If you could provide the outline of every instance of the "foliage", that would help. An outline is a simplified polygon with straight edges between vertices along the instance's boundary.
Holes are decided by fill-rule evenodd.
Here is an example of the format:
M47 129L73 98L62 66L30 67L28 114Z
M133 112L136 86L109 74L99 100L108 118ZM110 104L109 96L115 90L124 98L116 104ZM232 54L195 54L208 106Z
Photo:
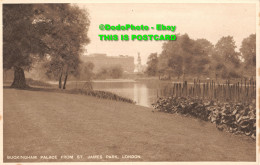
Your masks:
M46 65L47 69L47 74L51 73L55 76L59 78L59 86L61 89L61 79L63 75L65 76L64 81L63 89L65 89L67 79L69 74L77 75L80 69L79 68L80 60L79 56L83 53L84 49L84 45L89 44L89 39L87 36L87 34L90 23L87 12L79 7L67 4L59 4L61 5L50 6L44 7L43 17L49 21L50 25L48 30L48 34L44 36L43 41L48 46L49 50L49 57ZM56 15L52 15L55 10Z
M24 4L4 4L3 7L3 67L6 69L10 69L13 67L20 67L27 70L31 68L32 64L37 57L43 55L47 47L42 43L41 39L44 34L44 32L38 30L39 25L32 23L35 18L35 14L34 5Z
M5 4L3 7L3 45L4 49L3 58L4 68L9 69L14 68L15 72L14 81L12 87L23 88L26 86L24 73L24 69L29 70L36 61L41 61L44 59L49 63L45 65L48 68L47 73L56 76L58 75L60 80L63 74L65 75L63 88L64 88L69 74L77 74L79 63L80 63L79 56L84 51L84 46L90 42L87 34L90 22L86 11L74 5L66 4Z
M216 127L220 130L225 130L233 133L240 134L244 134L251 137L255 139L256 135L256 106L255 101L251 103L231 103L213 101L209 101L195 98L185 97L168 97L166 98L160 98L153 104L154 108L161 112L174 113L179 113L184 115L188 115L207 121L209 121L216 124Z
M207 65L209 62L209 55L211 52L212 44L206 40L204 39L195 40L188 38L190 37L186 34L182 35L178 35L177 40L173 42L167 42L163 44L163 48L162 52L159 57L159 72L168 74L172 74L178 77L178 78L182 75L184 79L186 75L196 74L198 77L202 74L206 74L207 70Z
M235 51L236 45L235 47L235 43L233 37L229 36L225 37L223 37L219 40L215 46L213 55L212 56L212 68L215 72L216 77L219 76L224 79L236 78L240 78L242 76L236 71L238 71L241 64L241 62L239 58L240 54L240 53Z
M121 78L123 75L123 70L121 66L116 65L114 66L106 67L102 67L96 75L95 78L99 79L114 78L114 79Z
M236 47L235 42L232 36L225 36L220 38L218 42L214 45L205 39L192 39L186 34L182 35L178 34L176 41L169 41L164 43L162 47L162 51L157 58L159 61L151 60L154 55L151 54L148 58L147 76L154 76L156 72L159 76L159 79L171 79L172 76L175 76L179 79L181 76L185 81L186 77L192 78L209 77L218 79L219 78L226 79L248 77L248 75L255 77L256 63L256 35L252 34L248 37L243 40L242 45L239 52L236 51Z
M150 76L155 76L157 75L158 65L158 58L157 53L151 53L148 58L147 65L148 65L146 71L147 75Z
M81 94L95 97L100 98L106 99L113 100L134 104L136 103L132 100L128 98L123 97L110 92L104 91L91 90L77 89L71 89L73 90L69 90L68 92L74 94Z
M232 64L236 67L238 66L240 61L239 58L239 53L236 52L235 49L236 48L234 38L230 36L226 36L228 37L223 37L216 43L214 51L215 51L215 53L214 55L220 56L224 61L226 63Z
M251 76L255 76L256 72L256 34L251 34L251 35L243 40L242 43L240 50L242 57L244 60L244 67L246 70Z
M93 70L94 68L94 64L91 62L87 62L85 63L81 63L79 67L79 72L77 73L79 73L76 77L77 79L82 80L91 81L94 76Z
M123 74L123 70L121 66L112 66L114 67L110 67L109 70L109 74L111 77L116 79L122 77Z
M25 88L27 87L24 74L24 69L28 70L31 69L32 65L37 59L42 58L47 49L45 45L42 43L41 39L44 35L44 31L42 31L38 28L46 25L40 22L38 23L33 23L36 18L37 12L35 12L35 5L29 4L4 4L3 7L3 65L4 69L14 69L15 73L14 79L11 87L18 88Z

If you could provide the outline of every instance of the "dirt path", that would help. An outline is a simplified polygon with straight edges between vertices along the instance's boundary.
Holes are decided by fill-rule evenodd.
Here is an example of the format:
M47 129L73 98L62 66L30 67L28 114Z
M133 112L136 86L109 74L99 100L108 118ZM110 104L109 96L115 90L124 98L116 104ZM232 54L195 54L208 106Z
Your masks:
M32 91L9 89L4 89L4 161L13 162L44 161L153 161L255 161L256 157L255 146L255 142L250 138L243 136L236 136L229 133L218 131L213 124L200 121L196 119L182 116L155 112L151 109L129 104L79 95L38 91ZM37 159L17 159L9 156L37 156ZM73 160L60 159L61 155L74 155ZM42 155L51 156L57 156L57 159L39 159ZM137 159L121 158L125 155L136 155ZM114 155L114 158L105 158L109 155ZM91 155L96 155L95 158L90 158ZM83 157L76 158L77 155ZM102 160L98 155L102 155Z

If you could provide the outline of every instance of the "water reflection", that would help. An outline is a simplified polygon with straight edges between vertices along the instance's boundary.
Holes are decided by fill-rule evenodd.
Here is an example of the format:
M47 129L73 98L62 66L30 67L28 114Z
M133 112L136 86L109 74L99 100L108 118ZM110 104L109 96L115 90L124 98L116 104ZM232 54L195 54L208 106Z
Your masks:
M134 92L134 96L133 101L134 99L137 103L137 104L149 107L150 105L150 103L148 99L149 91L146 85L145 84L135 83L133 88Z
M93 84L93 88L96 90L100 90L109 91L128 98L133 99L136 103L138 105L149 107L151 107L151 104L156 100L158 93L157 91L159 91L158 89L162 88L165 84L156 83L150 82L94 82Z

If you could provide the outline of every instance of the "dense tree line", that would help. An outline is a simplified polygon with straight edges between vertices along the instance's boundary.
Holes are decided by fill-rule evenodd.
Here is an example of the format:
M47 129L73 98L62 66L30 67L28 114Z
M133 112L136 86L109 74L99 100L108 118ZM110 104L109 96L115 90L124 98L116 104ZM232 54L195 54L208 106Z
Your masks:
M89 43L89 39L87 35L90 23L87 12L85 10L81 9L74 5L68 4L3 4L3 65L4 69L14 69L14 80L11 86L17 88L23 88L27 87L25 80L24 70L30 70L35 63L41 61L45 61L45 68L48 75L51 75L59 79L59 88L66 89L66 84L69 74L77 75L80 69L79 67L81 62L79 57L84 50L84 46ZM62 84L62 80L64 80L63 86Z
M256 35L252 34L248 37L243 40L241 47L237 52L235 42L232 36L228 36L220 38L218 42L214 45L205 39L199 39L195 40L190 38L187 34L182 35L178 35L176 41L172 42L169 41L163 44L162 51L158 56L155 52L149 55L147 63L147 68L146 72L148 76L159 76L159 78L164 78L169 79L173 76L179 78L187 79L187 77L192 78L204 78L208 77L213 78L227 79L236 78L250 77L255 77L256 71Z
M94 77L96 78L94 79L105 79L110 78L117 79L122 77L123 75L123 68L119 65L113 65L115 66L103 67L96 73Z

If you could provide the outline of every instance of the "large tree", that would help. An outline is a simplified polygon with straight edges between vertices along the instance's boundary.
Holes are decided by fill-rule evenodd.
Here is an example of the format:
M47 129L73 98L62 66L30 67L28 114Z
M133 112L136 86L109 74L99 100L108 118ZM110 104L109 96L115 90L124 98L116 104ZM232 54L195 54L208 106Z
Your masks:
M216 43L215 48L215 55L219 56L225 61L223 62L227 63L234 65L232 66L238 68L240 66L240 62L241 62L239 58L240 54L235 50L236 48L235 42L232 36L225 36L227 37L223 37Z
M28 70L30 69L33 63L38 57L42 57L44 55L46 48L44 44L42 43L41 39L44 34L45 33L37 28L41 25L44 26L43 22L38 24L33 23L37 14L36 10L34 5L22 4L24 5L12 4L4 4L3 7L3 65L4 69L9 69L14 68L14 80L11 86L17 88L23 88L27 87L25 80L24 71L25 69Z
M252 75L250 76L255 76L256 72L256 34L251 34L251 35L243 40L242 43L240 50L242 57L244 60L244 67L248 74Z
M216 78L220 76L223 78L227 79L232 78L237 78L241 76L239 72L239 69L241 64L240 57L240 53L235 51L236 47L235 42L232 36L221 37L220 39L216 44L214 48L214 51L212 57L212 66L215 72Z
M14 67L15 73L14 81L12 86L18 88L25 88L26 85L24 73L24 69L30 69L34 61L46 57L45 60L48 61L50 67L48 72L54 72L60 75L60 80L64 74L64 84L63 86L64 90L69 73L74 73L78 70L78 66L80 62L79 56L83 51L83 46L89 42L87 35L87 33L90 22L88 18L88 13L84 10L78 8L77 6L68 4L55 4L13 5L4 5L3 21L4 23L4 68L10 69Z
M66 5L60 5L50 6L48 11L53 11L58 13L58 15L53 15L56 13L48 12L47 14L43 13L44 17L46 14L48 19L51 20L51 24L48 35L43 38L44 42L48 47L50 51L50 57L47 63L54 67L48 67L48 72L51 72L58 76L59 82L59 88L66 89L66 84L69 74L78 75L80 60L79 56L83 53L84 49L84 45L89 44L89 38L87 37L87 33L89 29L90 22L87 11L81 9L74 5L70 5L64 4ZM64 83L62 88L62 79L64 75Z
M204 39L196 39L198 40L193 40L192 49L193 59L194 65L193 63L192 69L190 73L197 76L197 78L201 78L199 77L203 75L205 76L209 74L209 70L208 70L210 62L210 57L212 53L213 47L213 46L208 40Z
M182 49L182 44L184 39L188 37L187 35L183 36L178 35L176 41L168 42L164 43L162 47L162 51L159 57L158 68L160 74L167 74L170 79L171 74L172 75L176 75L179 78L184 72L185 71L184 64L185 63L184 59L187 54L187 53L183 52L186 51Z
M157 53L151 53L148 58L147 65L148 65L146 71L147 75L150 76L156 76L158 71L158 58Z
M80 79L78 80L91 81L94 76L94 74L93 70L95 66L92 62L88 62L84 63L81 63L80 67L79 68L79 72L76 76L76 78Z
M207 64L209 64L209 57L212 47L213 47L211 43L204 39L193 40L186 34L182 35L178 35L176 41L167 42L163 44L163 49L161 54L159 58L159 71L162 72L171 73L179 78L182 74L184 80L185 79L185 75L191 76L195 76L199 77L200 75L208 73L207 72Z

